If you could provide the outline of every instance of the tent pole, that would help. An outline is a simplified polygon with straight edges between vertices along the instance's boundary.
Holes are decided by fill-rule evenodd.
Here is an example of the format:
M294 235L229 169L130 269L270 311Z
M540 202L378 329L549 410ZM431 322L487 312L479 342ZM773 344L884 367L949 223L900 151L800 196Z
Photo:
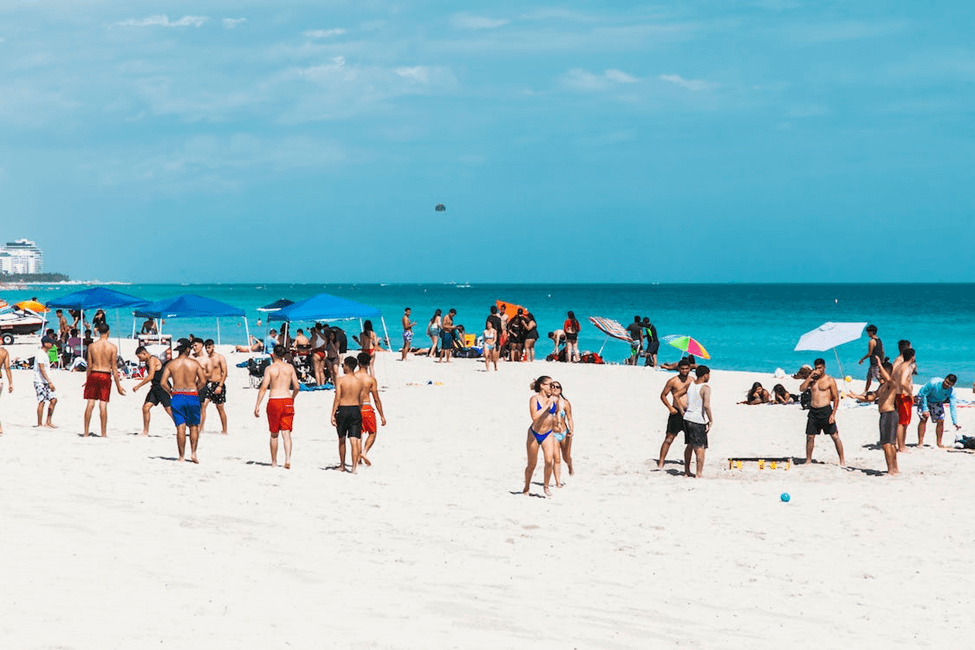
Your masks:
M136 337L136 327L137 317L135 316L135 312L133 312L132 338L135 339Z
M220 345L221 341L220 325L220 321L219 317L217 318L216 318L217 340L217 344Z
M840 378L846 377L845 376L843 372L842 366L839 359L838 354L836 347L833 348L837 363L840 373Z
M603 350L605 346L609 339L608 335L602 345L599 351L598 356L602 357Z
M248 321L246 315L244 317L245 328L246 344L249 350L252 346L250 339ZM252 351L248 352L248 357L252 356Z

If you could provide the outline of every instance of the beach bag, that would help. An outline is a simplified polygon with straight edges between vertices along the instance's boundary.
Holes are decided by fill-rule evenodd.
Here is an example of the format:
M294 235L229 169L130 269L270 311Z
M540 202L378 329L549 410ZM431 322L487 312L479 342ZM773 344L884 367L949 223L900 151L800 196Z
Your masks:
M964 449L968 449L975 450L975 437L963 436L960 441Z
M811 389L808 389L800 394L799 399L801 409L806 410L810 408L811 402Z

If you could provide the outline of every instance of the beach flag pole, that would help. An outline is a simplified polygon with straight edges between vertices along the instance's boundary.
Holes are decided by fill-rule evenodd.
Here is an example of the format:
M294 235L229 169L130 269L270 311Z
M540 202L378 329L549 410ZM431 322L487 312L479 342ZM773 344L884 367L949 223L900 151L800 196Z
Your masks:
M250 339L249 331L248 322L246 315L244 317L246 344L249 350L252 346ZM251 352L248 356L253 356Z

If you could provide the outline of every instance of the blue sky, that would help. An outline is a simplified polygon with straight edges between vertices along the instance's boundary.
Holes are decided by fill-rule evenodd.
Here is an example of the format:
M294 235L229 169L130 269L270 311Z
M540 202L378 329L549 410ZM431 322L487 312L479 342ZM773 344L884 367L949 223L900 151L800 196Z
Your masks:
M5 0L0 6L0 239L31 237L45 250L49 268L77 277L155 282L304 281L417 282L890 281L972 279L975 193L975 54L972 3L755 1L655 4L576 2L554 4L417 2L141 2Z

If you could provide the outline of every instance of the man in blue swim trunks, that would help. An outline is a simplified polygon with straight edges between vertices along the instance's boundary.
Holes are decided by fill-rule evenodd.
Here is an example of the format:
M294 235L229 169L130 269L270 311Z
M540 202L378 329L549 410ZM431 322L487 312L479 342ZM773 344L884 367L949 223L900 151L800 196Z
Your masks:
M179 461L184 461L187 425L190 431L191 462L198 463L197 453L200 419L200 405L199 392L206 384L206 376L203 366L190 356L191 342L183 337L177 343L177 357L165 365L160 383L163 389L172 396L171 403L172 416L176 426Z

